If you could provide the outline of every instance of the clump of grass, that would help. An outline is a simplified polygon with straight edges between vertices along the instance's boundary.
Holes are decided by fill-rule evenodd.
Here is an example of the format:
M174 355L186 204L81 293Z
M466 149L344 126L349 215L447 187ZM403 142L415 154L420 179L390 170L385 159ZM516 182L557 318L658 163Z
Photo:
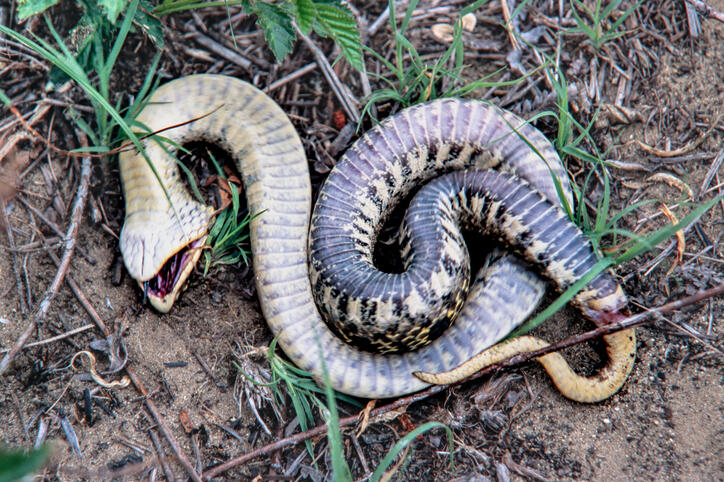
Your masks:
M320 387L315 381L312 374L295 366L278 355L276 349L277 341L276 337L270 345L266 353L271 369L271 379L269 383L263 383L250 377L237 364L237 369L239 369L247 380L256 385L262 385L271 389L277 403L281 406L286 406L287 397L291 402L300 425L302 431L309 430L315 423L313 407L317 407L327 420L333 409L336 414L336 404L332 410L329 405L330 390L333 404L339 399L356 407L362 406L357 399L332 390L327 376L325 387ZM311 442L307 441L306 445L310 455L314 458ZM323 394L327 396L328 404L324 403L319 397Z
M247 265L251 253L244 248L249 236L249 224L253 218L246 210L242 209L241 196L238 188L235 183L231 182L214 155L208 150L209 158L215 169L218 177L228 188L231 201L229 205L218 213L209 231L206 242L207 249L202 253L205 262L204 271L204 277L208 274L210 268L220 265L229 265L236 264L242 261ZM192 174L179 160L178 165L186 172L193 191L200 201L202 200Z
M272 379L270 383L263 385L271 388L278 403L283 405L287 394L291 401L302 431L308 431L314 423L313 407L317 407L328 428L327 432L333 472L332 480L345 482L353 480L349 466L345 460L343 439L337 406L338 399L361 409L362 405L356 398L334 391L331 386L326 366L320 349L319 355L322 363L322 387L317 384L310 373L300 369L277 355L276 350L276 338L270 345L267 354L271 367ZM379 481L385 476L385 472L401 452L407 448L419 436L429 431L440 428L445 429L449 443L450 465L453 466L453 440L451 428L439 422L427 422L408 433L397 442L380 462L370 479L372 481ZM308 452L314 458L311 442L306 440ZM261 384L244 374L252 383ZM326 403L322 401L320 395L325 395ZM409 457L410 453L405 451L404 457Z
M373 77L377 78L387 86L374 91L368 96L362 113L369 115L371 107L378 102L394 101L402 108L439 98L465 96L477 89L511 85L519 82L536 71L530 72L526 76L510 81L503 82L489 80L501 73L502 69L482 78L466 83L462 83L462 75L465 70L462 19L467 14L473 12L489 0L478 0L463 8L453 27L452 40L443 54L432 61L424 60L409 40L405 37L411 17L420 0L410 0L401 24L397 25L395 0L388 1L390 23L395 54L394 60L390 61L369 47L364 47L366 51L381 63L388 70L387 74L368 73ZM405 61L405 57L409 57L409 61Z
M568 87L563 73L559 68L554 71L545 69L557 95L556 110L540 112L535 118L549 116L557 119L558 129L554 144L563 160L569 157L577 158L589 167L582 187L571 185L576 204L575 211L568 207L564 195L558 193L570 217L586 235L600 258L597 264L583 277L571 286L539 314L509 334L508 339L523 334L538 326L564 306L596 276L605 270L613 268L652 250L660 243L673 236L680 230L694 222L720 200L722 196L700 204L690 203L691 211L675 224L666 226L646 236L642 236L623 228L619 224L626 215L655 200L645 200L632 204L617 212L613 212L611 206L611 177L604 159L605 155L599 152L590 132L595 120L596 112L588 124L584 126L572 115L569 108ZM593 218L584 200L595 179L600 179L602 184L602 194L596 205ZM555 65L551 58L547 58L548 65Z
M609 18L613 13L621 4L623 0L612 0L602 10L602 0L595 0L595 6L591 9L582 0L571 0L571 11L578 26L567 30L568 33L583 33L588 37L587 42L598 52L606 42L623 36L625 32L618 29L623 23L641 4L642 0L637 1L635 4L625 11L616 19L611 22ZM579 10L584 11L585 19L579 12Z
M34 51L78 84L87 95L93 109L95 125L88 124L74 111L70 109L70 114L79 128L87 134L94 146L87 149L80 149L76 152L87 151L102 153L109 152L112 144L122 136L127 137L143 153L138 136L131 130L135 117L143 105L142 99L152 87L154 73L160 57L160 53L154 58L149 72L137 99L122 115L119 104L113 105L110 96L110 80L112 72L126 38L132 26L134 16L140 0L131 0L124 18L117 30L115 38L109 51L100 35L91 35L88 40L90 50L89 61L93 68L90 72L81 64L54 27L49 17L45 16L46 25L57 46L57 48L45 40L36 36L29 38L0 24L0 31Z

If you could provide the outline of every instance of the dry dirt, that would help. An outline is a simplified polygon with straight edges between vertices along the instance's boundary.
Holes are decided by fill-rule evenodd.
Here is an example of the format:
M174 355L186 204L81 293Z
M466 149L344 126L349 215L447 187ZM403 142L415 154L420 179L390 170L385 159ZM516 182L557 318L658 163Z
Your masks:
M489 382L471 382L409 406L405 417L373 424L353 443L354 431L345 429L345 453L357 481L370 473L392 444L413 425L435 420L448 424L455 432L455 466L447 467L446 438L436 431L417 439L406 466L395 476L404 479L505 480L509 470L513 479L656 480L724 480L724 373L721 355L669 324L662 321L638 329L638 359L629 380L620 392L602 403L581 406L560 396L538 365L527 365ZM186 413L197 432L203 469L297 431L291 410L281 424L267 407L260 411L274 436L266 435L239 390L241 383L231 355L238 345L265 346L271 339L249 285L248 269L225 268L206 278L197 275L170 315L161 315L142 305L142 294L126 275L115 283L120 261L116 237L90 216L98 207L93 203L85 214L69 274L79 285L107 325L121 330L130 363L190 460L196 461L191 437L184 431L180 418ZM41 417L50 423L48 438L57 446L45 476L62 480L97 477L100 471L154 458L154 448L148 432L153 427L138 391L132 388L99 391L94 383L78 379L68 365L71 356L103 336L94 328L63 340L24 350L4 377L0 389L0 442L13 446L32 446ZM641 150L634 139L662 149L676 149L704 134L711 120L724 113L724 24L704 19L702 38L692 42L687 36L656 49L661 58L644 77L636 75L627 106L644 114L644 120L621 126L598 124L593 133L600 146L612 148L606 157L644 165L652 171L613 169L615 210L641 199L665 200L670 206L683 197L675 187L645 180L653 172L667 172L681 178L696 192L723 142L722 120L687 158L670 162ZM616 269L637 311L642 306L655 306L720 282L724 271L723 206L716 206L687 235L686 265L666 275L675 256L674 252L648 274L640 270L669 243ZM227 478L275 480L303 456L291 478L314 481L331 471L325 437L312 440L318 460L312 462L302 444L254 460L226 474ZM4 226L0 254L0 350L10 347L28 323L29 313L22 313ZM66 284L54 299L44 325L30 338L33 342L92 322ZM671 321L687 323L711 344L721 346L724 302L720 297L668 317ZM92 197L102 202L109 225L117 230L122 220L120 189L113 160L95 170L96 187ZM20 266L25 267L35 307L57 270L42 250L18 254ZM22 195L45 213L54 212L52 197L39 167L22 180ZM58 197L69 206L77 178L64 158L54 156L42 162L58 180ZM566 310L538 332L552 340L582 330L575 311ZM7 209L17 245L29 242L33 229L23 206L15 200ZM658 201L625 218L630 230L649 215L657 217L643 224L652 228L664 225ZM599 364L593 350L579 347L565 351L584 370L593 371ZM92 423L83 418L83 391L89 388L113 413L94 407ZM82 459L72 453L58 419L65 412L80 442ZM161 436L172 472L179 478L184 473ZM614 101L616 84L602 86L603 103ZM303 137L315 126L296 120ZM62 227L67 223L67 207L55 216ZM707 247L707 238L715 246L696 261L692 257ZM202 358L216 377L216 385L198 361ZM359 409L342 403L342 415L354 414ZM679 105L698 116L688 118L676 109ZM150 476L146 471L128 476L128 480ZM710 4L724 12L724 1ZM724 179L722 168L712 186ZM221 427L232 428L238 439Z

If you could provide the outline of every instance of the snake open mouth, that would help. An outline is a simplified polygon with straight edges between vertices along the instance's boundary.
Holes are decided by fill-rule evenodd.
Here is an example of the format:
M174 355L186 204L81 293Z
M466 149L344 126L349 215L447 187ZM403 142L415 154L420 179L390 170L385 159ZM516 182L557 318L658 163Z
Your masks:
M160 312L166 313L170 310L197 262L200 256L207 237L206 235L190 243L172 256L152 278L142 283L142 289L150 304Z

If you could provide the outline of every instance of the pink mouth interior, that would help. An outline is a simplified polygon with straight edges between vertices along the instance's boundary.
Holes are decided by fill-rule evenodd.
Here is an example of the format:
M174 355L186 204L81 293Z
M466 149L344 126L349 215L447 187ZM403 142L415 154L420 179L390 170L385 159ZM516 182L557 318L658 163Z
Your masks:
M159 298L163 298L174 290L179 280L179 277L190 260L192 255L191 249L198 247L203 240L199 239L192 242L174 255L166 262L155 276L144 283L145 293Z

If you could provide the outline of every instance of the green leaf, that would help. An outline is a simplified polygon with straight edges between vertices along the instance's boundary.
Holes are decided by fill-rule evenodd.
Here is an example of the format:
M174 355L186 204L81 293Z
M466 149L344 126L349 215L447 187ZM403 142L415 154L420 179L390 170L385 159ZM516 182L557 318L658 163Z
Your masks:
M257 24L263 29L265 38L276 59L280 61L284 58L292 51L295 35L291 17L288 13L278 6L261 2L254 2L251 7L252 12L257 15Z
M0 90L0 100L7 108L11 107L12 103L11 99L7 96L3 90Z
M0 482L18 480L31 474L40 468L50 454L50 450L49 446L44 446L36 450L31 451L17 450L0 450Z
M155 45L160 49L164 48L163 33L161 23L159 18L149 13L153 11L153 3L149 0L140 0L139 7L134 17L134 24L145 32Z
M314 4L316 11L316 20L315 29L320 35L328 36L334 40L340 48L344 56L353 67L359 70L364 68L362 48L361 43L360 36L354 16L347 6L336 2L316 2Z
M24 20L29 17L41 13L59 2L59 0L18 0L18 9L17 14L20 21Z
M98 5L103 7L106 16L110 23L114 24L119 15L126 7L129 1L130 0L98 0Z
M316 10L312 0L293 0L293 2L295 9L297 23L301 31L306 35L311 31L316 15Z

